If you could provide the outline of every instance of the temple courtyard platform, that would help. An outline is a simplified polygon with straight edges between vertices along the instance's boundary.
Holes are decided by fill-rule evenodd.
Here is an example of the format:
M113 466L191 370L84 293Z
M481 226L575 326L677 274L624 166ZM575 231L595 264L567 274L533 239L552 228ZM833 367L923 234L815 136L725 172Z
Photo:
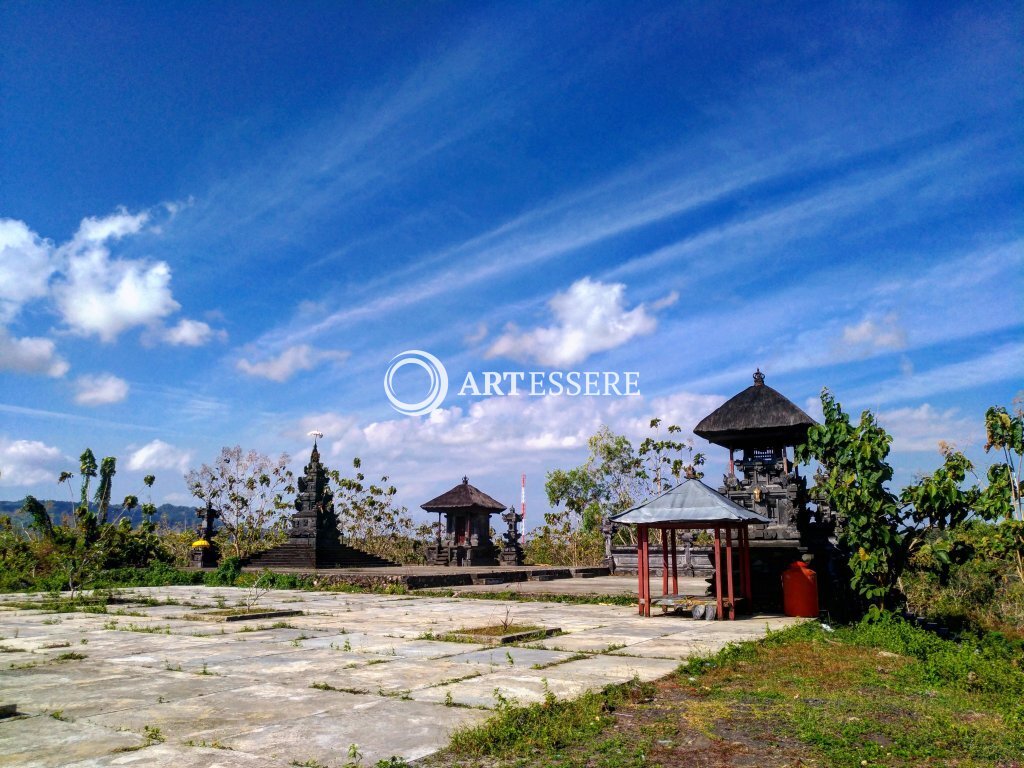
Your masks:
M608 567L596 566L569 567L565 566L473 566L453 567L429 566L394 566L359 568L294 568L275 566L273 571L283 573L291 573L314 577L327 583L338 581L376 586L390 584L401 585L411 590L430 589L486 584L506 584L528 582L547 582L557 580L586 579L611 575ZM257 572L263 569L257 567L249 567L242 570Z
M0 705L16 705L18 715L0 720L0 765L33 767L170 766L177 768L312 765L341 766L356 749L367 767L393 755L412 761L444 747L452 729L477 724L491 715L499 696L525 704L542 700L547 690L562 699L632 679L651 680L670 674L687 656L712 653L730 642L753 639L801 620L764 615L735 622L705 622L671 615L641 618L632 607L349 593L274 591L260 597L257 610L302 611L295 616L226 622L202 613L235 606L249 594L245 589L186 586L124 590L106 613L49 613L13 605L40 596L0 595ZM491 626L508 621L560 630L556 635L505 647L437 639L455 630ZM590 590L590 579L567 579Z

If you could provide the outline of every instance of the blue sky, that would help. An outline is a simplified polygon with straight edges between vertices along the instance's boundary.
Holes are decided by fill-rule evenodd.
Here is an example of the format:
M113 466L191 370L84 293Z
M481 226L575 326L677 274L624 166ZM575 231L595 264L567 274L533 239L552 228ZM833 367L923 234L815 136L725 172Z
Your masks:
M903 481L936 465L938 440L951 440L983 462L981 418L988 404L1009 405L1024 381L1024 292L1021 19L1013 4L733 4L547 3L60 4L40 2L0 6L0 497L63 497L53 481L86 447L122 460L115 492L135 492L145 470L158 475L155 500L189 504L181 474L233 444L306 458L311 428L324 431L328 463L343 468L357 454L371 473L388 472L413 510L464 475L507 504L518 500L519 473L527 473L532 520L544 510L543 473L582 461L586 438L603 422L636 438L654 414L690 428L762 368L770 384L813 414L819 389L827 385L850 411L872 408L895 436L893 460ZM487 370L639 371L640 397L458 397L462 375ZM447 366L453 386L441 409L426 417L403 417L390 407L381 382L392 357L407 349L428 350ZM410 399L425 385L410 366L395 380ZM711 449L709 476L722 472L725 451Z

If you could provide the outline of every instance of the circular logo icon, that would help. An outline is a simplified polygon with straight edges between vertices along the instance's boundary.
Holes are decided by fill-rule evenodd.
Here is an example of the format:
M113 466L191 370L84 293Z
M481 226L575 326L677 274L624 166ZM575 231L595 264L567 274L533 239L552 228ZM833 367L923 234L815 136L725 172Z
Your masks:
M438 358L431 354L420 350L407 350L392 358L385 374L384 381L385 393L395 410L406 415L417 416L428 414L437 409L445 399L448 389L448 375L445 367ZM399 399L394 390L393 379L398 370L407 365L414 365L422 368L428 373L430 380L429 392L423 400L411 404Z

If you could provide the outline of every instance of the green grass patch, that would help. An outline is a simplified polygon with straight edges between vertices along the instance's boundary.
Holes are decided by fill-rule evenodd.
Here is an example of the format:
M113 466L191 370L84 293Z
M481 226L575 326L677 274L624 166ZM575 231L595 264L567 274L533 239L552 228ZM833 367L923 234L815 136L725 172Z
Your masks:
M614 686L563 703L548 695L543 702L523 707L499 698L496 714L481 726L456 732L447 750L426 761L431 766L486 766L490 768L638 768L644 766L744 764L776 768L801 764L828 766L1013 766L1024 752L1024 654L1018 642L994 635L970 636L959 642L944 640L891 616L828 632L812 622L769 635L761 641L731 645L713 656L689 660L674 674L653 684Z
M564 751L597 738L612 721L612 713L629 702L643 701L652 695L654 688L649 684L633 681L624 685L610 686L599 692L586 694L569 701L559 701L548 691L544 701L527 706L520 706L495 691L497 705L495 716L479 726L457 730L453 735L448 749L436 758L436 764L447 764L446 760L457 760L461 758L487 758L513 762L525 758L539 760L538 765L546 764L544 760L558 757Z
M84 654L72 651L63 653L55 657L55 661L61 662L65 661L82 660L88 657Z

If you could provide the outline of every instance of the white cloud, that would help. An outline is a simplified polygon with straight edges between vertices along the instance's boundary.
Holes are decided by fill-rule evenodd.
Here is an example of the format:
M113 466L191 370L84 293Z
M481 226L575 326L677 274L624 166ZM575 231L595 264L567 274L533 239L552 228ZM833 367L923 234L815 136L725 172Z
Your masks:
M82 220L74 239L76 244L102 243L108 240L118 240L125 236L138 233L148 221L149 217L148 213L144 212L135 215L129 214L122 206L117 213L102 217L88 217Z
M864 354L869 354L880 351L897 351L906 347L906 331L898 324L898 320L893 312L877 320L867 316L857 324L843 326L842 343L848 347L852 347Z
M337 442L353 438L359 431L358 422L355 417L328 411L308 415L301 419L298 428L294 431L294 436L304 441L309 440L309 432L314 431L322 432L328 442L332 441Z
M894 451L920 452L938 452L940 440L963 448L978 443L983 436L980 419L962 417L957 408L939 410L926 403L916 407L909 407L880 412L877 417L879 422L893 437L892 447Z
M9 486L23 486L39 484L49 481L56 482L63 456L59 449L45 444L39 441L21 440L9 440L0 436L0 485Z
M954 444L962 448L979 443L984 436L981 427L981 420L961 416L958 409L939 410L927 403L918 406L879 411L876 415L879 422L893 438L892 450L907 452L938 452L940 440ZM818 422L825 422L820 397L806 398L804 405L804 411ZM860 410L856 408L843 408L855 423L860 419Z
M214 338L225 340L228 334L222 330L215 330L205 322L183 318L174 326L165 330L162 335L163 340L172 345L197 346L202 346Z
M5 328L0 327L0 371L48 375L52 377L61 377L70 369L69 364L56 353L56 346L52 340L39 337L29 337L17 338L10 336Z
M804 402L804 406L803 410L816 421L820 423L823 423L825 419L820 396L816 396L812 397L808 397Z
M318 350L309 345L303 344L285 349L280 355L260 361L252 362L244 358L237 361L236 367L246 375L261 377L278 382L285 382L300 371L310 370L324 362L331 361L342 362L349 356L349 352L334 350Z
M83 375L76 379L75 384L76 389L75 400L80 405L94 406L114 403L122 401L127 397L129 390L129 384L124 380L111 374L99 374L97 375Z
M48 281L56 268L51 246L40 238L21 221L0 218L0 323L6 323L13 319L25 303L48 294Z
M647 436L650 432L649 424L652 417L662 418L662 430L673 424L681 427L689 434L698 422L713 411L725 401L723 396L698 394L685 391L651 399L649 406L642 408L640 414L630 419L624 419L619 423L622 432L631 436ZM707 443L702 450L706 451Z
M151 472L158 469L170 469L183 473L187 472L193 453L189 450L180 449L159 439L155 439L149 443L134 451L129 457L128 466L129 470Z
M103 219L86 219L74 239L61 249L66 261L64 271L53 287L55 303L69 327L80 335L95 335L104 341L113 341L122 332L132 327L150 325L176 311L181 306L173 299L170 287L171 273L169 265L162 261L153 263L142 260L112 258L106 241L135 233L145 220L145 214L134 217L122 213Z
M652 332L657 327L657 321L649 315L642 304L628 311L623 304L625 285L619 283L607 284L584 278L572 284L566 292L556 294L548 303L556 319L555 325L522 332L512 326L489 347L487 357L503 356L518 361L532 361L551 366L571 365L582 361L592 354L621 346L635 337Z
M167 262L113 257L111 244L144 231L155 232L148 211L132 215L122 208L109 216L84 218L73 238L58 246L41 238L22 221L0 219L0 324L11 321L27 302L44 298L46 308L56 310L73 333L84 336L97 336L104 341L112 341L125 330L140 326L153 326L180 308L171 293L171 270ZM183 320L170 334L172 343L192 343L200 334L200 328L187 325L193 321Z

